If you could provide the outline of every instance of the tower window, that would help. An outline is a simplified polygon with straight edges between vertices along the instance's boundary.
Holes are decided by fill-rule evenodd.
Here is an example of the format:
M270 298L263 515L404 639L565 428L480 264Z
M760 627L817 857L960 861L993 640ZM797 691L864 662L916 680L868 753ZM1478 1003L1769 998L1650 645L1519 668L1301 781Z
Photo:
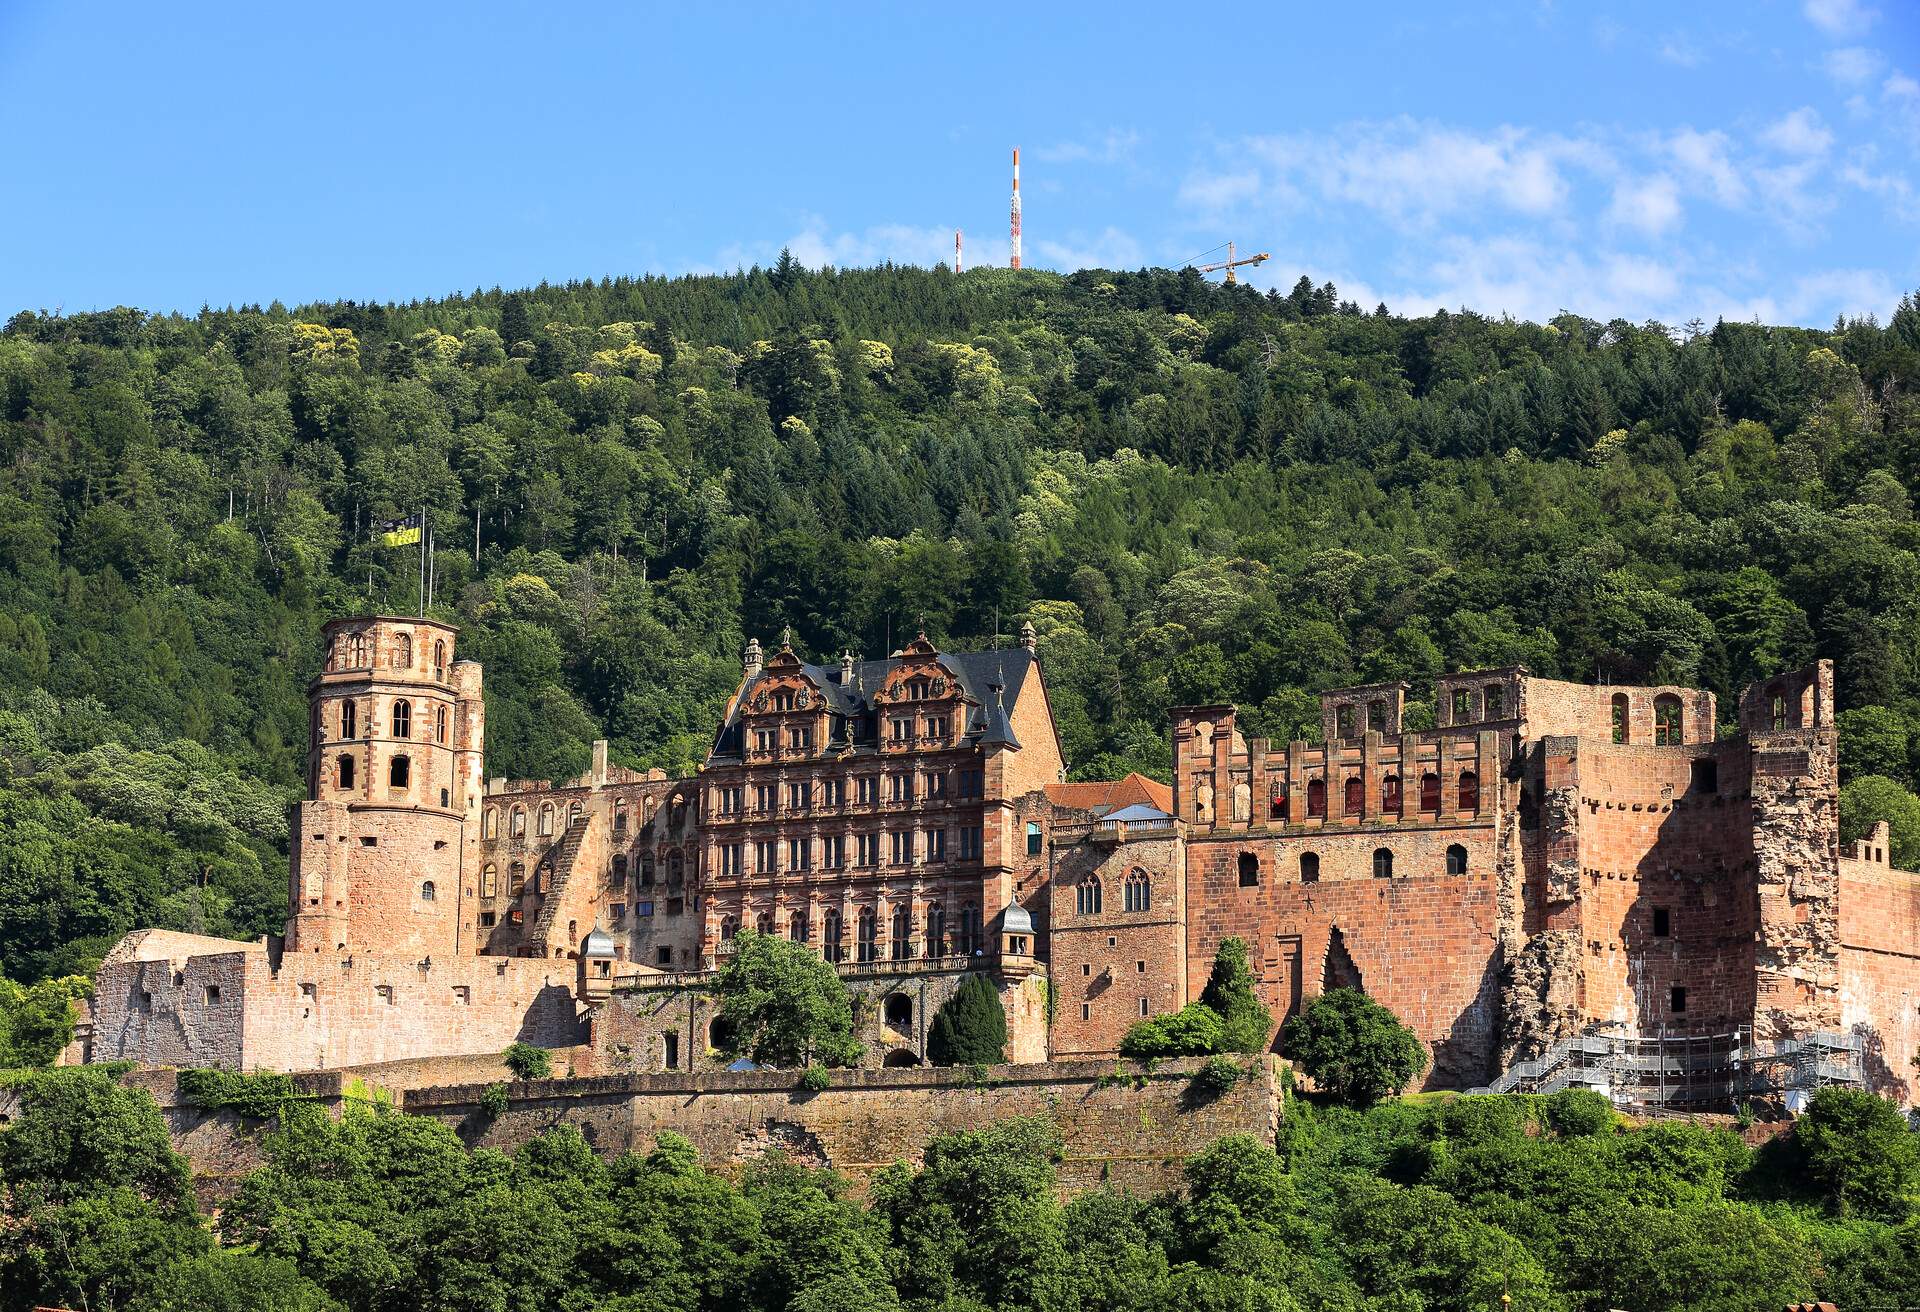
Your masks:
M1372 860L1373 874L1374 878L1389 879L1393 876L1394 859L1391 850L1386 848L1379 848L1374 851Z
M337 759L338 786L342 789L352 789L355 785L355 761L353 756L346 754L341 754Z
M1671 936L1671 917L1669 908L1657 907L1652 910L1652 933L1654 937L1666 938Z
M443 744L447 742L448 720L448 713L446 707L439 707L436 712L436 741Z
M1043 837L1041 827L1037 822L1028 822L1026 826L1026 851L1029 856L1040 855L1043 849Z
M1253 852L1241 852L1237 857L1238 877L1238 887L1255 887L1259 886L1259 857Z
M396 789L404 789L409 786L410 778L410 763L409 758L403 755L394 757L390 763L389 778L390 787Z
M1625 745L1629 740L1629 704L1626 694L1616 694L1612 697L1610 710L1612 743Z
M1654 740L1656 745L1679 745L1684 741L1682 729L1682 708L1679 698L1670 694L1663 694L1655 698L1654 709Z
M446 657L445 641L436 641L434 647L434 676L437 681L444 681Z
M1458 782L1458 810L1465 812L1477 812L1480 804L1478 778L1474 771L1469 770L1461 772Z
M1696 759L1690 763L1691 787L1693 791L1703 793L1716 793L1718 789L1717 776L1717 761Z
M1463 875L1467 873L1468 867L1468 854L1466 848L1459 844L1451 844L1446 850L1446 870L1449 875Z
M1317 853L1311 851L1301 852L1299 859L1299 866L1300 876L1303 883L1317 883L1320 877L1320 859Z
M343 701L340 706L340 735L342 739L350 740L356 737L357 723L357 708L355 703L351 701Z
M403 700L394 702L393 711L393 736L402 739L410 737L411 721L411 708L409 702Z
M1687 991L1685 987L1675 986L1670 989L1670 1012L1674 1014L1684 1014L1687 1009Z
M434 901L436 896L436 889L434 881L428 880L421 883L420 896L423 901Z

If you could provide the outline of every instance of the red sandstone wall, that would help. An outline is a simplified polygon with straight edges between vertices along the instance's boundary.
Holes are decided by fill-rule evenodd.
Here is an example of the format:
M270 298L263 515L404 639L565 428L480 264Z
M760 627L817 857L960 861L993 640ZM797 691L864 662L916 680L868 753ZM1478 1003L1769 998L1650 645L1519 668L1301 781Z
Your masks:
M1205 971L1190 982L1187 969L1184 846L1180 834L1170 829L1164 837L1106 843L1082 839L1060 854L1050 892L1050 972L1056 1008L1050 1036L1052 1057L1115 1056L1126 1030L1142 1018L1178 1010L1204 987ZM1126 878L1135 869L1147 874L1150 893L1148 910L1128 912L1125 903ZM1079 914L1079 888L1092 876L1101 880L1102 908L1099 914Z
M1885 861L1842 859L1839 863L1840 986L1843 1024L1866 1038L1868 1074L1875 1087L1905 1103L1913 1100L1920 1084L1913 1061L1920 1053L1920 875L1892 869Z

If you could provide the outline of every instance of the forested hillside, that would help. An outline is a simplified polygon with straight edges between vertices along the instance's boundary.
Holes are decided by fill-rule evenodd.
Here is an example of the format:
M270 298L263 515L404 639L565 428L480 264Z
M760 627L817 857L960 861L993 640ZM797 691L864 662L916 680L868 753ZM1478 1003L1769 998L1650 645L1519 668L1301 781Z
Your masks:
M413 304L14 316L0 340L0 961L16 980L84 971L119 932L146 922L249 937L281 923L286 803L298 787L319 624L337 613L417 606L417 556L377 545L373 528L426 505L436 534L437 614L463 626L464 652L486 663L489 772L558 778L581 770L598 735L623 763L687 771L700 759L750 633L772 641L786 625L804 655L877 654L921 624L942 645L991 644L1033 620L1074 773L1166 772L1168 703L1233 699L1257 734L1313 734L1313 692L1334 684L1521 661L1546 676L1699 681L1727 696L1744 680L1827 654L1839 663L1851 824L1891 815L1898 859L1920 859L1920 802L1911 795L1920 707L1920 569L1911 495L1920 476L1920 304L1831 330L1494 321L1465 311L1411 320L1341 302L1331 285L1276 296L1173 272L808 271L789 261L729 277L598 281Z

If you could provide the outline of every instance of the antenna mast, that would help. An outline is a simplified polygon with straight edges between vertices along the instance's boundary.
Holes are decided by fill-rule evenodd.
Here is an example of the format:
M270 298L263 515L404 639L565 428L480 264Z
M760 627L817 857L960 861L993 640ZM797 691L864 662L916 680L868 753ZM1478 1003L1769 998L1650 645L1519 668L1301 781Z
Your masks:
M1019 189L1019 150L1016 146L1013 150L1013 186L1011 203L1010 222L1011 254L1010 267L1014 269L1022 268L1021 233L1021 201Z
M961 229L956 229L954 236L954 272L959 275L963 270L962 239L963 235Z

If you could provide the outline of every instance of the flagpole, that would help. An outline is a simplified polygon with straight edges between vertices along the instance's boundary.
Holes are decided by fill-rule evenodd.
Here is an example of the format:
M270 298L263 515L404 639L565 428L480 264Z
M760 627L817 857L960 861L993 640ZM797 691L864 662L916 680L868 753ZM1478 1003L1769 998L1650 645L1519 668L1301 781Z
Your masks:
M420 562L419 585L417 599L420 618L424 618L426 606L426 538L425 527L426 509L423 503L420 514L421 526L419 530L420 554Z

